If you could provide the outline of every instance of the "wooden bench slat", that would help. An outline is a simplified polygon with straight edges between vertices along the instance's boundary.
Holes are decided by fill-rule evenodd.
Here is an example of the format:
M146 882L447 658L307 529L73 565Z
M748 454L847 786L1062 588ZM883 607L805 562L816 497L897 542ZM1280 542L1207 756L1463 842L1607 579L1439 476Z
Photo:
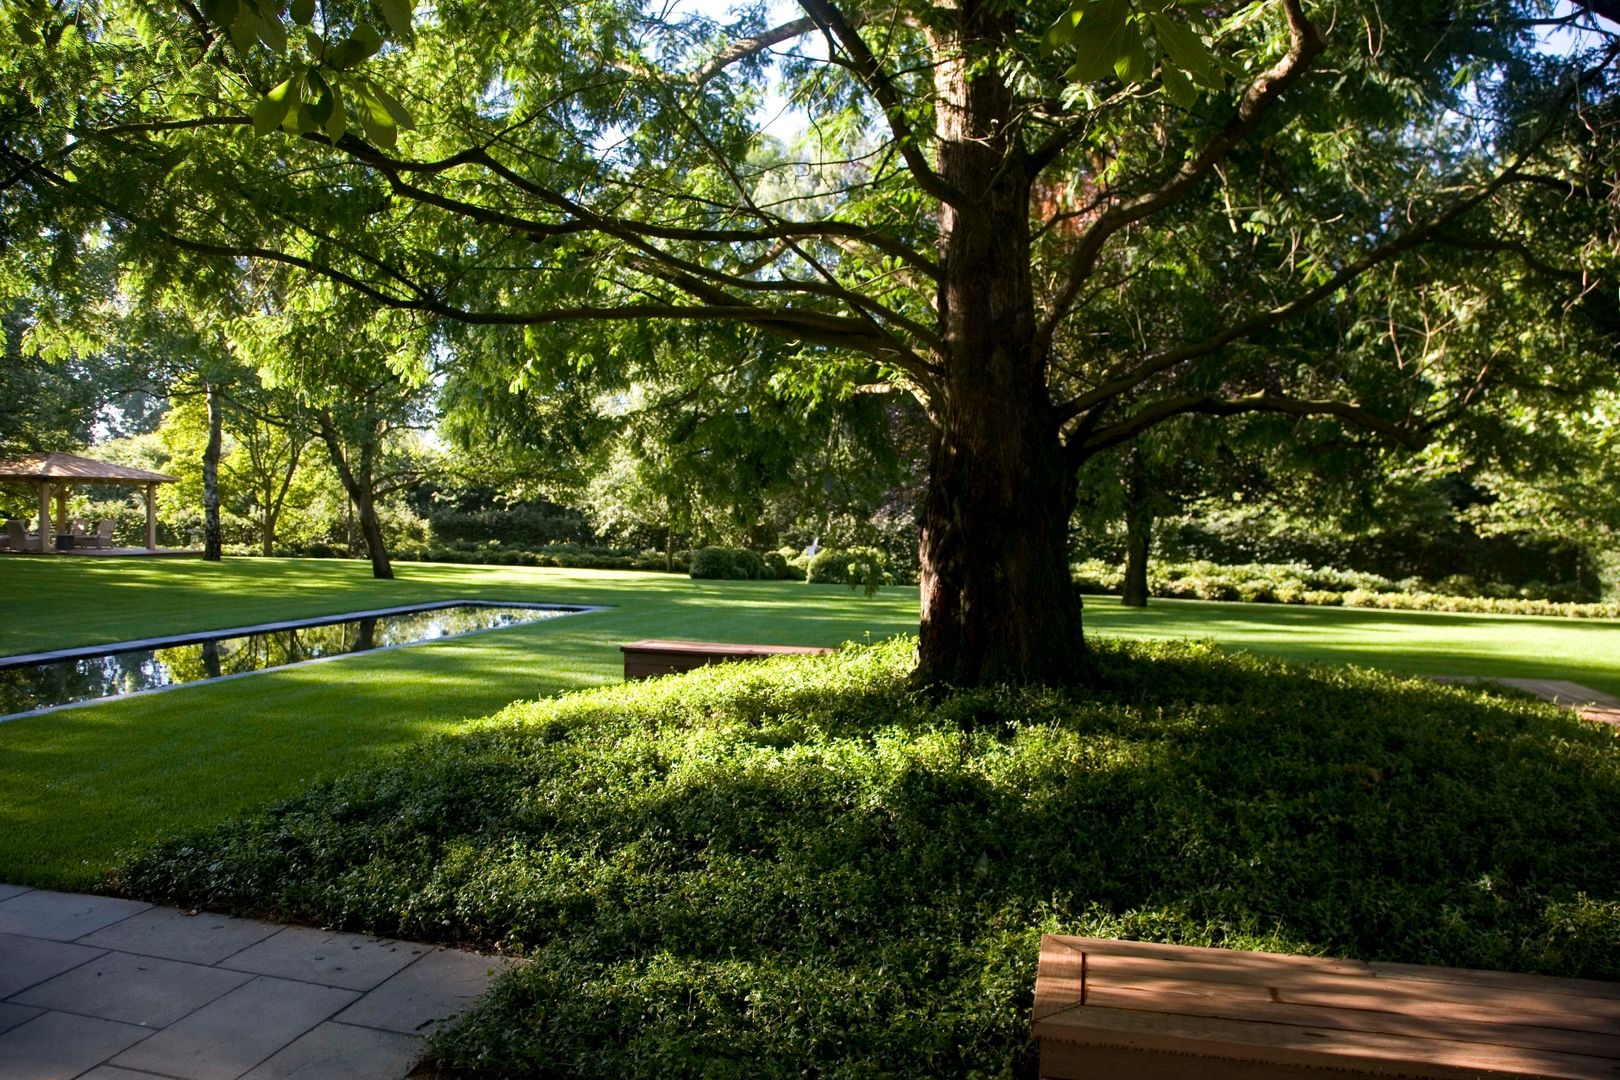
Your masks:
M1124 989L1094 989L1088 994L1086 1010L1110 1008L1242 1021L1256 1021L1300 1027L1462 1041L1476 1044L1549 1050L1620 1059L1620 1041L1611 1022L1596 1028L1570 1028L1559 1026L1559 1017L1549 1014L1506 1014L1495 1008L1463 1009L1451 1004L1422 1003L1419 1007L1400 1011L1365 1006L1271 1000L1263 988L1251 988L1237 994L1166 995L1162 990Z
M1172 966L1140 958L1088 953L1092 986L1179 994L1211 993L1221 995L1254 991L1255 996L1281 1002L1400 1012L1424 1006L1436 1014L1451 1007L1469 1007L1561 1018L1564 1026L1577 1030L1620 1031L1620 1000L1581 994L1561 993L1544 979L1515 986L1475 985L1456 979L1418 979L1397 975L1345 976L1331 972L1312 973L1292 970L1259 975L1221 971L1212 964Z
M769 658L786 655L816 655L833 653L833 649L821 647L700 642L657 639L646 639L621 645L625 679L644 678L693 670L710 664Z
M1035 1037L1063 1042L1095 1041L1100 1044L1168 1053L1189 1053L1251 1062L1267 1068L1335 1067L1365 1074L1426 1077L1440 1079L1486 1076L1546 1077L1550 1080L1581 1080L1620 1076L1620 1064L1615 1058L1467 1042L1244 1020L1218 1019L1111 1008L1082 1007L1065 1011L1035 1024Z
M1444 982L1470 986L1489 986L1525 993L1546 993L1594 997L1620 1002L1620 984L1599 980L1532 975L1476 969L1454 968L1385 962L1373 962L1368 965L1374 974L1430 982Z
M1501 1077L1620 1080L1620 1006L1611 983L1423 967L1048 935L1042 942L1032 1030L1040 1042L1043 1077L1284 1077L1306 1068L1335 1070L1352 1076ZM1188 1061L1211 1065L1202 1072Z

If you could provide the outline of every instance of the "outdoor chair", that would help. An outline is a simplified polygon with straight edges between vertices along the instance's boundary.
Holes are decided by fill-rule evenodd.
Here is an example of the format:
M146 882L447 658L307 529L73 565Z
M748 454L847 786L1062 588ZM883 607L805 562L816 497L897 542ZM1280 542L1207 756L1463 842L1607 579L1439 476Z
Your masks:
M112 520L108 519L99 522L94 533L87 533L76 540L77 546L84 548L98 548L103 549L112 547L112 536L114 525Z
M7 546L14 550L23 551L40 551L40 537L27 534L21 521L14 519L9 519L6 523Z

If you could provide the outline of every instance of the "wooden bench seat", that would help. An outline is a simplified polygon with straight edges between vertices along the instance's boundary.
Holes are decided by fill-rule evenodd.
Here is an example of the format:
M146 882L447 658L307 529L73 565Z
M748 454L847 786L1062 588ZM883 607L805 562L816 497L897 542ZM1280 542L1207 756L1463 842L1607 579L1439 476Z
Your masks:
M712 664L765 658L793 654L827 654L836 650L824 648L778 645L760 645L647 639L620 646L624 663L624 678L628 680L681 672Z
M1042 940L1032 1029L1040 1050L1040 1075L1048 1080L1251 1080L1302 1076L1459 1078L1526 1077L1584 1080L1620 1078L1620 983L1046 935Z

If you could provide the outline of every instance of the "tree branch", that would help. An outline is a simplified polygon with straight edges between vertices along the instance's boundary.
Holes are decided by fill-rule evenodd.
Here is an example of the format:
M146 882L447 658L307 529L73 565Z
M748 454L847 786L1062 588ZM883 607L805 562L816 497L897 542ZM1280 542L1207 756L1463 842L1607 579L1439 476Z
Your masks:
M1291 33L1288 51L1275 65L1255 78L1240 98L1235 116L1195 156L1185 161L1170 178L1155 189L1117 203L1105 210L1080 238L1072 256L1067 283L1055 299L1038 332L1037 347L1044 353L1049 347L1057 327L1066 316L1094 268L1103 247L1115 233L1181 201L1237 146L1251 135L1269 108L1300 78L1326 46L1325 40L1303 12L1301 0L1282 0Z
M1297 416L1333 416L1411 449L1421 449L1427 441L1423 431L1384 418L1359 405L1342 401L1301 399L1277 394L1258 393L1234 398L1219 398L1212 396L1172 395L1145 407L1115 423L1095 430L1069 452L1082 460L1127 441L1149 428L1178 416L1192 413L1221 416L1253 412L1266 412Z
M906 117L901 99L888 75L857 31L829 0L800 0L800 5L817 24L843 47L853 71L858 75L882 110L904 161L920 187L932 197L951 206L961 208L967 204L966 198L934 170L924 156L915 132Z

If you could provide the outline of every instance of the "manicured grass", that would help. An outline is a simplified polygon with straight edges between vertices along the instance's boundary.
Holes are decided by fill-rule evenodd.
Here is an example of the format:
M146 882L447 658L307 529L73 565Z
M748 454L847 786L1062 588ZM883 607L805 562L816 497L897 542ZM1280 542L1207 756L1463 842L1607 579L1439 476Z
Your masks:
M0 653L8 654L449 598L478 598L614 605L612 609L414 648L381 652L0 723L0 880L69 888L91 887L125 846L220 820L225 814L295 794L317 778L333 776L427 736L473 723L510 702L618 680L622 669L618 644L648 636L829 645L913 629L916 599L899 591L868 600L844 587L732 582L700 583L668 575L409 564L394 582L376 582L359 563L309 560L231 560L224 563L11 559L0 560L0 594L7 598Z
M515 706L479 729L431 743L263 812L149 849L120 871L115 886L131 895L433 940L499 945L531 959L435 1048L447 1062L490 1076L750 1077L1034 1076L1028 1021L1039 933L1047 931L1608 978L1620 977L1620 741L1612 731L1542 704L1348 669L1299 669L1191 644L1108 644L1098 648L1102 685L1081 693L999 689L932 701L907 689L911 644L903 640L830 657L723 668Z
M90 887L124 846L218 821L229 813L293 795L318 778L334 776L438 732L459 730L509 703L618 680L621 667L617 644L647 636L828 645L916 629L915 591L891 588L870 599L840 587L785 583L697 582L671 575L400 563L396 581L375 582L364 563L324 560L145 561L0 557L0 655L451 598L612 604L613 610L417 648L374 654L0 724L0 879L63 887ZM1370 663L1405 672L1562 677L1620 694L1620 624L1541 619L1159 601L1142 613L1107 598L1090 598L1086 622L1092 635L1209 637L1226 644L1293 658Z
M1114 597L1086 597L1085 624L1089 633L1136 638L1207 638L1227 647L1293 660L1364 665L1406 675L1462 675L1568 679L1620 697L1620 621L1374 610L1368 609L1154 599L1146 609L1125 608Z

